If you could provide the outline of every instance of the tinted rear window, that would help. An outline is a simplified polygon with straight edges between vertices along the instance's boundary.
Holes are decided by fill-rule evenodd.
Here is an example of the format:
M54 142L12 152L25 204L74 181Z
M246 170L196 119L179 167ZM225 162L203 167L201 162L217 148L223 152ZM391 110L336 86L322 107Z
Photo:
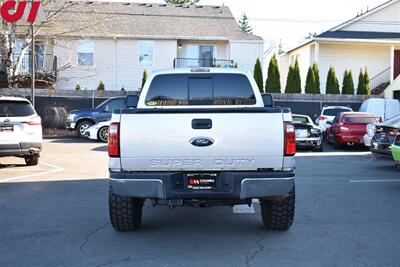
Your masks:
M21 117L30 116L35 114L35 111L30 103L21 101L0 101L0 117Z
M303 117L293 116L293 122L298 123L306 124L309 123L308 119L305 117Z
M352 116L354 117L345 117L343 118L343 122L348 123L359 123L372 124L376 124L377 122L377 120L375 118L371 117L356 117Z
M168 106L191 105L253 105L257 103L250 83L248 79L245 75L237 74L170 74L168 75L158 75L153 79L146 97L146 105L151 106Z
M351 109L343 109L337 108L339 109L328 109L324 110L323 115L330 116L336 116L341 113L344 112L351 112Z

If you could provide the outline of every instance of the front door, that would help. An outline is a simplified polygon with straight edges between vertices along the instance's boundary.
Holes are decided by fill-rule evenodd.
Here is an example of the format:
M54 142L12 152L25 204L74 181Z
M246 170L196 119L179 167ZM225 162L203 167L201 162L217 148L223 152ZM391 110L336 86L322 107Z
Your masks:
M199 48L199 55L201 67L212 67L213 65L213 50L214 50L213 46L207 46L201 45Z
M394 79L396 79L400 74L400 50L395 50L394 53Z

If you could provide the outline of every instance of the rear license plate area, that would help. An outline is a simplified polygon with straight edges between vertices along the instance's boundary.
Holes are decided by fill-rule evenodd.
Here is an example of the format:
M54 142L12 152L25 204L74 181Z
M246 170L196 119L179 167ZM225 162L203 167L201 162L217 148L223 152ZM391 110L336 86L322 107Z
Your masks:
M0 132L13 132L14 130L14 126L12 125L6 125L2 124L4 125L0 125Z
M212 190L217 188L217 184L218 174L198 174L195 173L191 174L187 174L186 177L186 188L192 190Z

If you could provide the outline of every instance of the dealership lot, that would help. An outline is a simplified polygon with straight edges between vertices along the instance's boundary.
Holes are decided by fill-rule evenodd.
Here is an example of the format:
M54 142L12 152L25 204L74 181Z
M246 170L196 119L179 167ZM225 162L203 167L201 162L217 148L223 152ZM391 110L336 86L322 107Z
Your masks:
M23 160L11 158L0 159L0 266L266 266L322 266L395 266L400 260L400 173L394 167L392 161L376 160L367 151L350 149L337 152L328 147L324 153L299 153L297 161L297 206L295 224L290 231L280 233L265 231L262 226L257 202L252 208L240 207L222 207L206 209L153 207L146 205L144 215L144 224L141 232L125 233L116 233L109 224L108 215L107 155L105 145L76 139L45 140L41 163L34 167L24 167Z

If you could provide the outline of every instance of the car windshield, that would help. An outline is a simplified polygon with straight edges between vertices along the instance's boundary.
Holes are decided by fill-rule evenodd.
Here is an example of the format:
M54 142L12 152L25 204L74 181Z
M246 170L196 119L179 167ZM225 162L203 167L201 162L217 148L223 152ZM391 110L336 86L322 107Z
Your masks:
M252 105L256 104L256 99L251 85L247 77L241 74L171 74L167 75L159 75L155 77L151 83L149 90L146 97L146 105L151 106L171 106L194 105Z
M325 109L322 115L329 116L336 116L341 113L344 112L351 112L352 110L348 108L334 108L330 109Z
M400 128L400 115L398 115L388 120L383 123L382 122L382 126L387 126L396 128Z
M293 122L296 123L306 124L309 123L309 119L308 121L307 117L297 116L293 116Z
M363 116L365 117L357 116L346 116L343 118L343 122L348 123L354 123L371 124L376 124L377 122L377 120L373 117L369 117Z
M35 114L35 111L30 103L25 101L0 101L0 117L23 117L30 116Z

